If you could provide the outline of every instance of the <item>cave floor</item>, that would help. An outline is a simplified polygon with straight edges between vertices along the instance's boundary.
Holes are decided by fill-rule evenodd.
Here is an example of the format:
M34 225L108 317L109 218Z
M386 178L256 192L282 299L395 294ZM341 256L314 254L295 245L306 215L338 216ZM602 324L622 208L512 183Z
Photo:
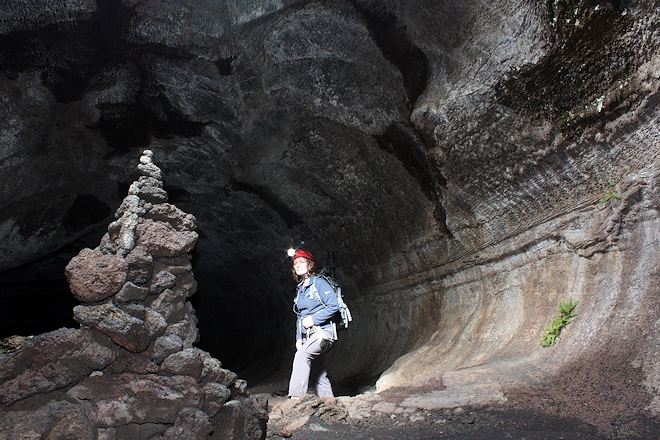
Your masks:
M268 439L289 438L296 440L379 439L465 439L502 440L506 439L543 440L606 439L595 426L575 419L548 415L533 409L521 410L502 405L475 407L465 406L432 411L418 411L414 413L398 413L391 411L358 410L362 402L370 400L369 393L351 397L339 397L333 402L318 399L315 395L309 394L299 402L290 401L284 394L286 388L282 382L260 385L252 389L251 393L263 393L268 395L270 420L268 430Z
M403 396L428 396L433 392L410 389L387 390L380 393L367 392L356 396L341 396L336 399L320 399L311 393L298 401L289 400L286 396L286 384L280 381L253 388L250 392L267 394L269 403L268 437L272 439L290 438L296 440L374 439L465 439L502 440L507 439L534 440L612 439L616 438L660 440L659 421L639 418L609 422L607 429L592 423L580 413L571 418L554 414L537 405L530 395L525 399L523 392L517 394L515 403L511 401L484 405L467 405L430 410L404 408L401 404Z
M330 421L322 416L311 416L302 427L290 432L269 433L270 438L290 438L296 440L316 440L357 439L373 440L388 439L465 439L502 440L507 439L530 440L567 440L588 439L597 440L609 438L600 434L594 426L572 419L554 417L538 413L531 410L514 410L487 408L476 408L470 409L462 408L463 412L455 415L453 410L426 412L423 420L411 420L407 417L377 416L356 421L346 422Z
M321 440L354 439L376 440L385 439L418 439L422 440L441 439L451 439L502 440L506 439L531 440L549 440L604 439L593 426L575 420L547 416L529 411L509 410L475 409L469 410L458 416L441 413L429 413L424 421L413 422L403 419L391 418L381 419L375 418L369 421L355 424L343 423L325 423L320 417L312 417L304 426L293 432L290 438L297 440ZM280 435L271 438L282 438Z

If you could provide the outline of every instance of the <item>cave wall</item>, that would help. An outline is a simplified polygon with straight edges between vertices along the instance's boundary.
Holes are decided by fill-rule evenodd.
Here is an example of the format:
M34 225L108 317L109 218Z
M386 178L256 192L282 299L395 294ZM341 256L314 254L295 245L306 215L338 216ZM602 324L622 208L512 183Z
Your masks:
M73 254L97 240L136 175L130 165L145 147L151 148L167 179L165 185L171 200L198 217L201 233L194 260L201 293L196 306L203 323L201 345L223 357L235 369L253 368L259 375L288 363L293 322L290 306L292 286L285 250L304 241L322 262L332 249L341 261L338 270L348 297L359 297L356 287L373 261L385 262L394 249L404 247L418 232L435 228L439 189L431 177L424 142L409 123L409 101L400 71L385 58L357 9L349 2L215 3L191 2L180 8L164 2L86 2L64 10L50 2L40 2L50 13L38 15L32 8L6 15L8 20L25 22L5 27L2 47L3 87L13 94L4 103L3 135L7 139L2 172L3 235L0 265L4 271L3 294L15 311L28 306L25 284L44 282L44 295L55 294L51 281L64 282L56 273Z
M200 237L192 258L199 287L195 305L200 322L201 346L246 378L260 378L287 368L293 348L292 289L286 249L304 242L322 263L330 249L338 256L338 277L357 320L330 355L331 371L349 387L369 384L394 363L378 384L385 387L525 353L534 369L548 353L537 346L539 334L560 299L573 293L585 318L570 325L566 335L596 332L585 323L608 321L598 299L610 278L602 274L617 254L622 282L606 295L614 313L637 315L622 308L630 269L649 262L635 263L631 242L653 251L655 244L644 237L657 217L653 207L658 143L657 120L658 62L657 1L423 1L232 1L171 3L163 1L82 1L61 6L58 2L25 0L22 8L3 6L0 30L1 106L0 241L3 298L15 299L9 313L19 316L27 283L41 285L45 296L70 257L104 230L135 176L131 164L147 146L163 170L170 200L197 217ZM596 206L611 185L626 198ZM644 304L652 305L653 288L639 287ZM642 277L654 279L653 269L644 265ZM572 341L561 350L578 350ZM643 356L642 366L656 355Z

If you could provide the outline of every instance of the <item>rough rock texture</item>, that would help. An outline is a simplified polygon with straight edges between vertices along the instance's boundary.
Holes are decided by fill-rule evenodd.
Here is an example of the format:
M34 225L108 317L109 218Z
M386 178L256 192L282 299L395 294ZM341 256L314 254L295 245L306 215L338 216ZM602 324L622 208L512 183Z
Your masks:
M95 426L85 415L82 407L65 401L53 401L33 411L12 411L0 413L0 437L9 439L18 438L69 439L90 440L97 439Z
M84 249L67 265L66 270L67 277L73 294L80 302L92 303L100 301L116 293L124 286L128 265L124 259L113 255L104 255L100 252L89 249Z
M0 402L6 405L11 404L37 394L41 394L65 387L77 382L94 371L102 369L114 361L116 356L107 338L100 334L83 330L61 329L53 332L36 336L24 344L14 353L0 355Z
M152 340L163 334L167 326L165 319L160 313L151 309L136 305L129 308L127 312L111 304L104 304L96 306L78 306L74 308L74 318L83 325L96 329L110 337L116 344L132 352L142 352L149 346Z
M354 394L378 382L379 391L418 382L443 383L444 389L409 402L420 407L503 400L575 415L612 435L639 434L634 417L657 419L659 389L657 256L660 58L658 1L562 0L539 2L524 0L396 0L178 1L66 2L25 0L0 6L0 171L0 269L8 323L16 327L46 293L66 264L84 247L127 258L127 281L150 288L153 273L170 272L178 284L138 300L153 311L173 302L182 306L166 318L166 333L180 337L187 349L197 340L197 322L183 298L194 292L202 346L244 377L263 378L273 373L287 374L293 352L290 275L285 249L304 243L323 264L326 250L338 257L337 274L356 320L328 355L337 391ZM538 343L561 298L580 300L577 319L564 330L557 346L543 349ZM198 285L175 271L187 265L177 253L192 253ZM138 173L130 163L147 147L162 167L162 174L145 159ZM195 221L178 214L172 205L195 214ZM138 309L122 309L124 313L141 320ZM555 393L555 382L575 392Z
M159 423L163 424L172 423L184 408L196 408L200 406L203 394L199 388L195 379L189 376L178 376L140 375L128 373L120 375L98 375L87 378L69 390L67 394L73 398L79 400L88 417L98 427L114 427L131 424Z
M154 439L208 439L222 431L227 439L262 439L265 435L267 400L250 396L244 381L237 380L236 374L223 369L220 362L208 353L192 346L197 339L195 311L187 300L196 290L189 252L197 239L194 217L171 205L155 210L163 220L140 217L152 208L156 198L143 191L147 184L155 188L162 187L159 168L152 162L153 153L146 149L140 159L140 171L146 176L137 201L130 194L117 212L118 220L109 225L107 234L96 249L83 248L66 267L66 275L75 297L85 303L74 308L74 317L83 327L78 330L64 328L28 339L7 354L0 354L0 407L0 438L139 440ZM148 240L136 240L139 235L155 237L153 229L170 231L168 236L158 238L160 245L153 247ZM227 417L214 419L231 400ZM180 232L186 236L184 247L175 238ZM140 275L126 279L132 267L136 268ZM231 434L237 426L242 428L235 435ZM164 259L161 248L168 248ZM138 225L147 225L141 232ZM177 231L169 222L180 227Z

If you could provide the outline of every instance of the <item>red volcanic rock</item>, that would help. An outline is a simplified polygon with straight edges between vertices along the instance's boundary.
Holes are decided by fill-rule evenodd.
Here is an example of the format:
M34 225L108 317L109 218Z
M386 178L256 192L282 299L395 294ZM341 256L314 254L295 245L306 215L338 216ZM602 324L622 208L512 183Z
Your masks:
M167 325L162 315L152 309L137 305L133 306L142 312L142 316L134 316L111 304L89 306L79 305L74 308L74 319L84 325L94 328L110 337L113 342L131 352L137 353L145 350L153 340L163 334Z
M184 375L192 377L199 381L201 379L204 366L204 357L208 355L201 350L194 348L190 348L172 354L165 359L161 366L161 372L165 374L174 375Z
M0 412L0 439L53 439L97 440L97 430L91 421L86 418L82 409L79 405L64 401L52 401L33 410L11 410L4 413Z
M119 375L107 374L88 377L72 388L66 393L71 397L78 400L84 408L88 418L98 426L105 427L114 427L134 423L172 423L184 408L198 408L202 405L203 391L192 377L186 376L160 376L152 374L141 375L132 373L127 373Z
M212 425L207 414L203 411L191 408L184 408L179 415L174 425L166 430L163 436L164 439L206 440L213 431Z
M193 249L198 239L198 234L193 231L177 231L168 223L159 222L151 220L146 220L136 227L137 245L145 246L153 257L172 257L187 253Z
M129 266L127 280L139 285L147 283L151 279L153 268L153 258L149 252L149 250L143 246L136 246L125 258L125 259Z
M67 264L65 271L71 290L75 298L82 302L91 303L100 301L118 292L123 286L126 280L128 265L123 258L113 255L105 254L85 248Z
M203 411L211 417L215 416L220 411L222 407L231 397L231 391L225 386L219 383L209 383L202 387L205 395Z
M92 331L83 329L60 329L55 331L37 336L28 341L16 353L0 355L0 403L9 404L36 394L46 393L73 383L95 370L103 368L115 360L115 352L109 347L110 343L104 336Z
M158 221L166 222L170 224L178 231L192 231L196 229L196 218L191 214L186 213L178 208L174 205L166 203L159 203L161 204L156 204L146 211L144 217Z

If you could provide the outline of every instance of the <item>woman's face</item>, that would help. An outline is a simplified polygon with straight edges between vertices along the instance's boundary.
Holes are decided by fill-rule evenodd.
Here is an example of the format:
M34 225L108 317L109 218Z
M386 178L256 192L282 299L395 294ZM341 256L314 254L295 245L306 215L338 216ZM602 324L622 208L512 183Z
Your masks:
M298 257L293 261L293 265L296 275L301 276L307 274L308 270L308 263L307 258L303 257Z

